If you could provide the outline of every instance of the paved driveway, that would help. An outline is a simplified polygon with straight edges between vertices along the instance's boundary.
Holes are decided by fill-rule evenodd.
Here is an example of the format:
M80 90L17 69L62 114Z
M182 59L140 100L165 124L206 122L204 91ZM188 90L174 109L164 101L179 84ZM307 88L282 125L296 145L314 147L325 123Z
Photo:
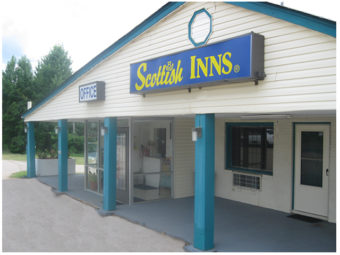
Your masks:
M21 161L9 160L3 160L2 163L2 178L4 179L8 179L11 174L16 172L25 170L27 169L27 165L26 162Z
M4 178L9 172L13 172L13 168L21 170L22 162L17 164L3 160L3 251L29 251L33 252L40 251L125 251L129 252L136 251L142 251L146 252L151 251L163 252L168 251L183 251L184 242L146 228L142 226L134 224L117 216L100 217L94 208L72 199L65 195L55 196L49 187L41 183L35 179L8 179Z

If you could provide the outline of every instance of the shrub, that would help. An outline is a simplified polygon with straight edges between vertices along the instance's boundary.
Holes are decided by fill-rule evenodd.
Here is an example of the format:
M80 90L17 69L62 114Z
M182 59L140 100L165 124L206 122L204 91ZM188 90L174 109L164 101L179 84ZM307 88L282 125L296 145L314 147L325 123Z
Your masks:
M13 153L21 153L25 152L25 148L26 140L24 136L17 136L12 138L9 146L9 150Z
M82 154L84 150L84 137L81 135L74 134L70 133L72 134L68 134L69 153L70 154L72 155L77 154Z

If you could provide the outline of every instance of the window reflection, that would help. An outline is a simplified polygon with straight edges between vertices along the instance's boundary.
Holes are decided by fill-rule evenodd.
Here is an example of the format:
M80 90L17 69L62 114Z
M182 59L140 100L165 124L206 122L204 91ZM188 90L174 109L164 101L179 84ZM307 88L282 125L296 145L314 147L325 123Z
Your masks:
M273 166L273 138L274 136L272 127L258 127L236 126L231 127L231 134L229 134L231 138L232 142L231 151L231 167L237 168L241 168L253 170L258 170L272 172Z
M157 120L153 121L141 121L135 123L133 133L133 165L134 176L133 180L134 184L134 200L135 202L165 198L171 198L171 181L172 177L171 166L172 151L171 128L171 121L167 120Z

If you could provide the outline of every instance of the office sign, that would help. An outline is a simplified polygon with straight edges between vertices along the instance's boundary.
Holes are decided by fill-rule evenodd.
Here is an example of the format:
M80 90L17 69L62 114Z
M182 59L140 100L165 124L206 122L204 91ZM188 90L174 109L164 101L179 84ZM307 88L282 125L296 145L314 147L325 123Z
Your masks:
M166 90L210 86L220 81L231 82L240 82L252 80L256 82L264 79L264 37L259 34L251 33L221 42L203 47L189 50L175 54L161 57L136 63L130 65L130 93L144 94L152 92L158 92Z
M95 82L79 86L79 102L85 102L98 101L105 100L105 83L102 81L95 81Z

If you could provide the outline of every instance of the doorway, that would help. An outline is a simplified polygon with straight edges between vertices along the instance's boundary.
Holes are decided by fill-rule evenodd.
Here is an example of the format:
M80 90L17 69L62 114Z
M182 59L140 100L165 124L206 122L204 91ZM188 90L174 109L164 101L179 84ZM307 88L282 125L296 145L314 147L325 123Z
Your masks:
M134 119L132 133L132 146L131 150L132 164L133 198L133 202L141 202L160 199L168 199L172 197L173 177L172 161L173 157L173 146L172 123L171 119L140 119L135 121Z
M104 137L101 132L103 125L103 120L96 120L94 121L86 121L85 128L85 190L93 192L102 195L103 193L104 149ZM116 200L121 203L129 203L129 127L117 127L117 150L116 155L117 159L116 172ZM126 125L123 121L118 120L118 125Z
M329 125L323 124L295 124L295 141L294 182L293 211L301 214L305 214L319 218L328 219L328 198L329 192L328 188L329 162Z

